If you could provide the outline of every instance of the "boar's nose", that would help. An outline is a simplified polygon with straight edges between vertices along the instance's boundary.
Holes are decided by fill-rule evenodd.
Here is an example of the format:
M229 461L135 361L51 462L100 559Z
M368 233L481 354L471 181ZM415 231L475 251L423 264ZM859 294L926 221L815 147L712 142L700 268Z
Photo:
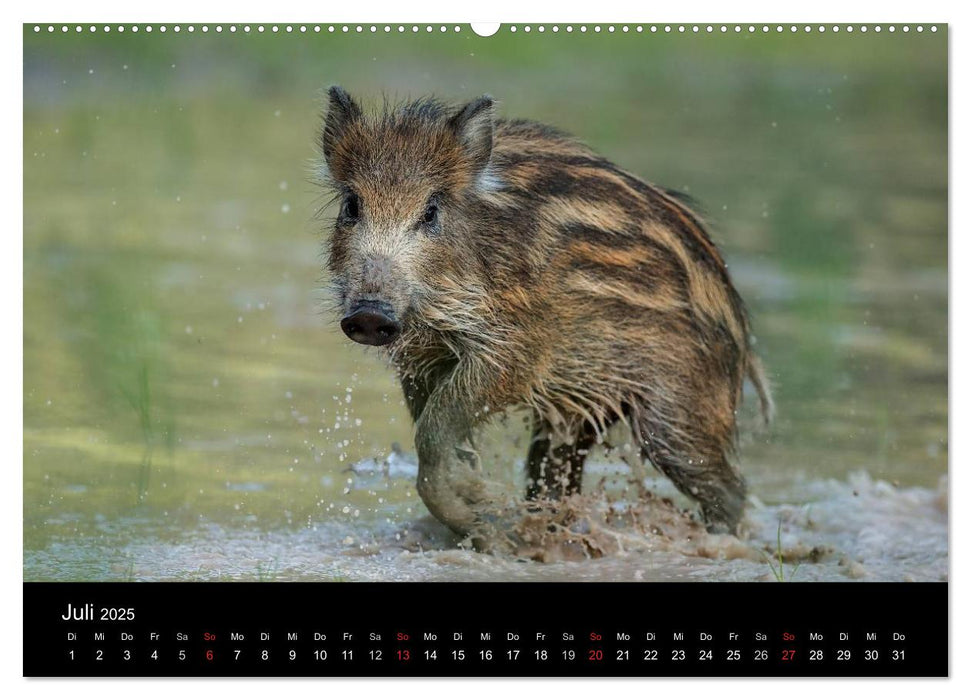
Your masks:
M359 304L346 316L340 322L341 328L346 335L355 342L367 345L380 346L391 343L400 333L401 325L395 318L394 312L388 304L380 302L364 302Z

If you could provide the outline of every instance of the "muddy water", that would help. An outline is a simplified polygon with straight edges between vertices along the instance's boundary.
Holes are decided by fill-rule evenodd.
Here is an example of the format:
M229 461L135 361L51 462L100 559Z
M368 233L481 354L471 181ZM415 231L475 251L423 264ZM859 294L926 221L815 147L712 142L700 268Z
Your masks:
M946 479L935 489L898 487L858 471L845 480L813 480L793 484L798 504L769 505L753 500L739 537L708 534L665 480L645 479L640 499L612 498L603 490L556 505L555 512L520 512L508 520L508 547L488 555L474 551L468 541L459 541L432 519L405 505L364 516L341 505L341 517L325 517L298 527L264 528L255 517L174 529L155 518L95 518L85 532L59 538L25 557L26 578L56 569L72 571L72 577L97 580L324 580L336 581L495 580L763 581L884 580L946 580L948 572ZM398 479L384 475L373 478L351 477L347 487L370 494L387 493ZM598 476L628 483L629 475L615 465L591 464ZM68 515L61 524L78 526L78 516ZM406 495L412 480L404 476Z
M781 44L754 60L736 42L708 37L704 51L718 51L718 69L689 43L652 43L669 58L645 75L641 45L588 46L592 111L557 102L570 88L550 66L569 59L570 45L538 42L531 68L508 69L502 42L469 48L446 38L427 51L383 51L366 37L316 53L294 36L287 52L258 54L226 37L218 51L195 42L151 40L62 47L56 54L29 36L25 48L24 414L24 577L28 580L939 580L947 577L947 143L944 63L927 59L927 37L889 44L873 36L861 54L838 43L795 60ZM615 454L594 453L581 498L552 512L511 511L506 520L513 541L498 555L477 554L429 517L414 490L411 425L393 377L380 358L343 338L327 309L317 209L325 200L305 182L318 110L313 96L334 75L373 91L464 93L479 84L504 93L506 113L557 121L632 170L693 193L704 205L752 315L761 353L775 384L779 419L768 432L756 432L751 395L740 417L741 463L752 493L742 538L709 538L693 519L694 509L651 469L636 477ZM522 492L526 432L514 413L490 427L483 439L486 477L505 504ZM363 46L374 49L366 66L357 61Z

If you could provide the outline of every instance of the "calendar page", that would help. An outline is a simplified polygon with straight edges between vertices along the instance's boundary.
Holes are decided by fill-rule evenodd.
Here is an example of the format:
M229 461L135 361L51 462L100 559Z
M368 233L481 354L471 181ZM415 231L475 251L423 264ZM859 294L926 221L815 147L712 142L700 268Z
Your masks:
M444 24L210 23L23 25L23 569L26 623L24 675L559 676L946 676L948 672L948 26L944 24Z

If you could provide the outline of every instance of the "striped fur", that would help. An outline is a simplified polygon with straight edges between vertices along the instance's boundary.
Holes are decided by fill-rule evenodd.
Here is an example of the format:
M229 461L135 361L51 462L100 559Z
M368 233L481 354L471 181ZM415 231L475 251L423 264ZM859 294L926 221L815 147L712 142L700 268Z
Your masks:
M455 450L489 414L518 405L531 408L536 424L528 461L530 498L554 498L579 490L583 458L614 421L626 422L644 455L685 493L698 501L710 529L735 531L744 506L744 482L735 465L736 415L746 375L754 382L767 421L773 408L765 374L751 347L749 319L722 257L698 216L676 196L627 172L561 132L534 122L495 120L487 96L457 109L425 99L368 116L341 88L332 88L322 141L328 183L343 201L353 196L361 209L354 221L338 216L330 242L329 264L342 313L364 298L388 303L402 322L402 335L386 347L399 374L414 419L420 464L419 491L432 513L461 533L472 529L477 515L453 478ZM432 201L438 213L434 229L419 222Z

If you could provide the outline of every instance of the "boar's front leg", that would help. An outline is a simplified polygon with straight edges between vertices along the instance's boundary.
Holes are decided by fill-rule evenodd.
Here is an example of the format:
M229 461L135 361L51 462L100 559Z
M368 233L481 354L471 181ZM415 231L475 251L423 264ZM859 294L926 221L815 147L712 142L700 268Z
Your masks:
M476 521L476 515L471 506L479 477L470 467L468 460L459 458L470 453L462 447L471 441L474 417L467 408L475 404L469 392L461 390L450 378L434 389L428 397L416 422L416 444L419 462L417 490L429 511L441 522L459 534L466 535L471 531Z
M427 383L412 376L403 376L401 379L402 388L407 406L414 422L417 423L424 409L430 395L430 390Z
M429 399L435 388L447 380L454 370L456 362L443 362L425 370L420 375L410 374L401 374L400 380L405 400L413 421L417 423Z

